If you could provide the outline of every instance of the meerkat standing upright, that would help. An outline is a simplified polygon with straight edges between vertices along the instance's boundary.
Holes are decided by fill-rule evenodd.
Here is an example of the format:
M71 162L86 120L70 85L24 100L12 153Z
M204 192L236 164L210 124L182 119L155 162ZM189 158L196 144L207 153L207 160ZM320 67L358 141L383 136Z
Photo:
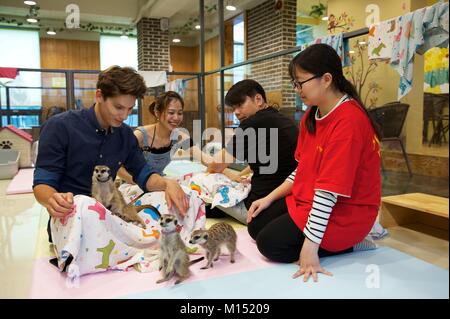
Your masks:
M113 180L108 166L100 165L95 166L92 178L92 187L91 192L93 197L114 214L118 216L127 222L131 222L141 227L145 228L145 224L138 215L139 211L146 208L151 208L156 211L158 211L151 205L134 206L132 203L126 204L121 194L118 190Z
M166 214L162 214L160 220L161 231L160 242L160 268L163 277L156 282L159 283L169 280L176 274L178 278L175 284L177 284L188 278L190 274L189 266L205 258L203 257L190 261L186 247L177 230L177 220L174 215Z
M226 246L230 254L230 262L233 263L235 262L234 254L235 256L236 248L237 236L235 230L229 224L222 222L213 225L207 230L202 230L202 229L193 231L189 243L194 244L198 244L205 249L208 262L206 266L202 267L202 269L213 267L213 261L217 261L219 258L221 246L224 245Z

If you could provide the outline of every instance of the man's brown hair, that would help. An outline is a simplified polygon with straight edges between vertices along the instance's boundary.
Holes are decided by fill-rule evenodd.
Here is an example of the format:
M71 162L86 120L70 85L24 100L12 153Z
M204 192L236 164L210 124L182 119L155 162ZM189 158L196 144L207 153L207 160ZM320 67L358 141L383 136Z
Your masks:
M133 68L127 67L121 67L116 65L110 67L104 71L100 72L97 83L97 89L101 90L104 99L121 95L131 95L137 98L141 98L145 95L147 88L143 77L136 72Z

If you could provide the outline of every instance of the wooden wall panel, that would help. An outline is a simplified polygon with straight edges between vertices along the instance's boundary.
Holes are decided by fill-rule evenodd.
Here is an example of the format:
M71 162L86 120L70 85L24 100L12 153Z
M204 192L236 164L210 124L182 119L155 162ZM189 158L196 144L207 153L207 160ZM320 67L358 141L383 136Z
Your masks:
M224 61L225 65L229 65L233 64L234 59L234 55L233 24L233 20L228 20L230 21L225 21L224 28L225 48Z
M198 47L170 46L170 62L172 66L174 72L199 72L199 67L198 58L199 60L198 51Z
M218 99L219 85L219 79L218 74L214 74L205 77L205 101L206 119L206 123L205 127L219 127L219 121L218 117L217 106L219 103ZM219 52L220 48L219 43L219 37L215 37L205 42L205 71L210 71L219 68L220 64L220 59Z
M41 68L71 69L86 70L100 70L100 56L99 41L92 41L70 40L60 39L40 38L40 48Z
M84 70L100 70L100 62L99 41L93 41L69 40L61 39L40 38L40 52L41 68L46 69L61 69ZM52 106L60 106L67 107L66 100L65 90L44 89L42 92L42 103L44 109ZM47 73L42 73L42 82L44 87L64 87L65 79L63 74ZM88 105L94 102L93 95L93 91L84 91L82 95L83 100L89 101Z

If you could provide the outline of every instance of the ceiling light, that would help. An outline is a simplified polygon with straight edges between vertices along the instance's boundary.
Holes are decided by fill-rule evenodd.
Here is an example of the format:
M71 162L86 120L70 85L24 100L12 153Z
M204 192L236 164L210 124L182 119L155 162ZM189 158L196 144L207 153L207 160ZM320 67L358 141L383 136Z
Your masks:
M350 50L349 53L350 54L354 54L356 52L354 50Z
M33 23L37 23L38 21L38 19L34 17L29 17L25 20L28 22Z
M237 8L233 5L233 1L227 1L226 5L225 9L226 7L226 10L231 11L235 11L236 9Z
M54 29L50 28L51 29L48 29L46 33L49 35L56 35L56 33Z
M367 43L364 41L359 41L359 43L358 41L359 45L364 45Z
M201 28L201 26L200 25L196 25L195 28L195 29L200 30Z
M34 1L24 1L24 4L31 6L37 5L36 4L36 2Z
M122 39L128 39L128 36L125 31L123 31L120 37Z
M39 7L34 6L30 6L28 15L26 17L26 21L30 23L35 23L39 22L38 13Z
M172 41L172 42L177 43L181 42L181 40L177 38L174 38Z
M328 21L329 19L329 17L327 16L325 16L323 17L322 18L323 21Z

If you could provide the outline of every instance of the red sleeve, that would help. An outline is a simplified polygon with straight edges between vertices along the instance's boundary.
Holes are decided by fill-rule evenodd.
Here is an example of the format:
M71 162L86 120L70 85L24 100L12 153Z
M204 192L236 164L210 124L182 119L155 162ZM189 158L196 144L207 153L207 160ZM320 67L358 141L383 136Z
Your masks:
M329 139L323 149L323 153L319 170L318 177L315 184L314 190L322 190L335 193L342 196L351 197L355 176L360 162L362 151L362 137L357 128L351 121L339 121L336 125Z

